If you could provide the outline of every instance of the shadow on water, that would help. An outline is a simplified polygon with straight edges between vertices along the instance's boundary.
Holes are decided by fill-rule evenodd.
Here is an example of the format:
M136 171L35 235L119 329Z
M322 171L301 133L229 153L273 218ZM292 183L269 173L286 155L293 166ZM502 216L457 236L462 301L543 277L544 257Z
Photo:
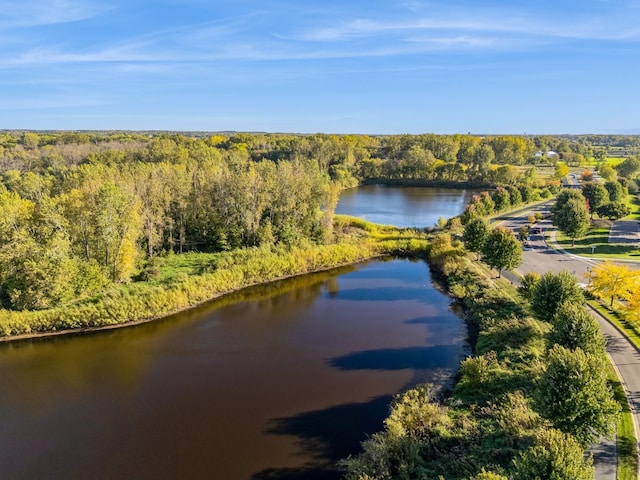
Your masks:
M359 451L361 442L368 437L367 432L381 431L385 419L389 411L389 405L392 399L391 395L376 396L366 402L349 403L320 410L311 411L285 418L278 418L270 420L266 433L280 435L288 435L297 437L301 455L312 458L305 466L297 468L269 468L253 475L251 480L338 480L340 476L336 464L339 460Z
M460 345L441 345L422 347L414 347L379 349L357 352L329 360L329 364L333 367L343 371L354 370L393 370L412 369L416 370L452 367L451 359L457 359L457 355L460 350Z

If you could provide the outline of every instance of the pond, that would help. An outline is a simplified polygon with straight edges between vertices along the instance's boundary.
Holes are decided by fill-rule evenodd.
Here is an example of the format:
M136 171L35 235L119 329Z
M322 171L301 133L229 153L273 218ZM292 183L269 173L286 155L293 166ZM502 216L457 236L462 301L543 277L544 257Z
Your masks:
M446 383L466 352L464 322L449 310L449 299L432 286L428 264L395 258L288 280L246 290L158 322L98 334L0 346L0 478L15 479L68 478L107 479L325 479L338 478L334 468L336 460L358 451L360 441L381 428L393 395L419 382Z
M467 190L444 188L404 187L377 185L368 185L343 191L336 209L336 213L360 217L375 223L400 227L417 227L421 228L434 226L440 217L447 219L460 214L477 190Z

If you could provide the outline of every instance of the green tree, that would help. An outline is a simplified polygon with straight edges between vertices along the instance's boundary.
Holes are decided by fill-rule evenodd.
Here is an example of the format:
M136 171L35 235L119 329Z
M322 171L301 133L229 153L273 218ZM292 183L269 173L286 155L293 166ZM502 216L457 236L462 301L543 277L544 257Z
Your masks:
M563 189L558 195L554 204L551 208L552 215L556 215L568 201L574 199L585 203L585 198L580 191L572 189Z
M496 211L500 212L507 209L511 206L510 199L510 195L508 191L502 187L498 187L492 194L491 197L494 203Z
M520 453L514 461L514 471L513 480L593 480L594 470L591 457L585 459L583 449L573 437L555 429L544 429L536 436L535 445Z
M495 154L493 150L490 145L482 144L474 149L472 162L473 168L477 173L483 174L488 171L489 167L495 159Z
M619 175L630 179L634 177L640 170L640 157L636 156L637 157L630 157L626 159L615 167Z
M507 477L503 475L488 471L483 468L477 475L473 476L470 480L508 480L508 477Z
M589 214L585 204L579 200L571 199L564 204L560 210L553 215L553 223L572 240L574 246L576 238L584 236L589 229L590 223Z
M520 265L522 260L522 249L520 244L511 231L505 228L497 227L488 235L482 250L485 263L498 271L500 277L502 269L511 269Z
M582 305L575 303L564 303L560 308L558 312L552 320L553 326L549 339L552 344L558 344L572 350L579 348L588 354L604 355L606 342L601 329L598 323L595 319Z
M475 217L468 221L463 230L463 241L466 249L477 254L480 259L480 253L489 234L489 227L486 221L483 218Z
M606 160L607 156L607 152L606 148L600 147L596 148L594 148L593 153L593 157L596 161L597 162L602 162Z
M539 274L535 272L528 272L522 278L520 287L518 287L518 291L526 300L531 301L533 297L536 288L541 278Z
M627 205L621 202L608 202L598 207L597 214L601 217L605 217L611 220L617 220L626 216L630 214L631 210Z
M606 164L599 167L598 172L603 179L610 181L615 181L616 179L617 174L615 169L610 165Z
M555 427L564 432L573 435L584 448L602 435L612 434L615 423L615 419L619 409L607 384L606 369L606 359L600 355L587 354L579 348L571 350L556 344L548 353L547 366L539 382L536 395L541 413L553 423Z
M599 183L590 182L586 184L582 187L582 191L583 195L589 203L589 207L591 212L591 217L593 214L600 206L609 201L609 193L605 186Z
M512 185L506 187L507 191L509 192L510 198L510 203L512 206L516 206L521 205L523 201L522 196L520 191L516 186Z
M611 180L604 183L604 187L605 187L609 194L609 200L612 202L618 202L624 199L625 194L623 186L619 182L614 180Z
M541 277L534 289L531 302L531 307L535 315L539 318L545 321L551 321L561 305L566 302L584 303L584 296L575 276L566 271L562 271L558 274L547 272Z

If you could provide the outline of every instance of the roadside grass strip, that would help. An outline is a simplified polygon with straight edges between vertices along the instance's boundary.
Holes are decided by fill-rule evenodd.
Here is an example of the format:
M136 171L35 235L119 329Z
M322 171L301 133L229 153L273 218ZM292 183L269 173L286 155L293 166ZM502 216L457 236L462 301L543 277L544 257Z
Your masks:
M631 410L622 385L613 366L609 363L607 371L609 385L612 389L616 401L620 406L621 411L618 415L616 426L616 436L618 460L617 465L617 480L635 480L637 477L638 460L637 456L636 441Z
M624 334L639 351L640 349L640 332L637 327L627 320L616 311L609 308L608 306L604 305L597 300L588 300L588 304L604 317Z
M631 214L624 218L624 220L633 220L640 221L640 196L628 195L625 199L626 204L631 210Z

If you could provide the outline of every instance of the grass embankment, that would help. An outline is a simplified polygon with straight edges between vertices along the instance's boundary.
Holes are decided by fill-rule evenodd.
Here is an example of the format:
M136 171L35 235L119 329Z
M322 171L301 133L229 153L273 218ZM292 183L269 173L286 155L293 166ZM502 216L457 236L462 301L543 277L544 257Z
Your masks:
M618 311L613 309L597 300L589 300L588 304L604 317L627 337L632 344L640 351L640 327L624 318Z
M623 387L613 366L610 364L608 370L608 382L611 387L616 401L620 406L620 412L618 416L616 424L617 446L617 451L618 459L616 480L637 480L637 458L636 439L631 410Z
M426 248L425 234L416 231L379 226L357 219L338 215L335 221L338 243L326 245L305 244L294 247L256 247L215 254L193 253L166 256L159 263L157 278L151 281L112 286L97 296L52 309L33 311L14 311L0 310L0 334L3 340L71 331L106 328L143 322L168 315L191 307L220 295L253 285L355 263L382 255L418 252Z

